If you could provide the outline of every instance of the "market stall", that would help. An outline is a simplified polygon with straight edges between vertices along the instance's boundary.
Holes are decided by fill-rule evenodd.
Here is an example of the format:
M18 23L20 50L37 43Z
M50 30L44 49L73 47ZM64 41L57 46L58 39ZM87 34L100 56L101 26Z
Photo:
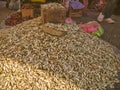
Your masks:
M118 73L120 72L120 59L114 50L113 46L107 42L104 41L99 38L104 32L103 28L98 22L94 21L83 23L76 23L72 18L72 16L66 18L66 14L67 9L65 8L63 4L54 2L50 3L41 4L38 6L40 13L38 17L35 17L34 11L35 6L30 3L25 3L21 6L21 10L19 12L15 12L8 16L5 21L6 25L12 26L12 28L2 29L0 32L0 89L5 90L7 89L12 90L28 90L26 89L35 90L106 90L106 87L113 88L115 83L119 83L120 81L118 77ZM72 9L73 14L76 10L79 11L83 10L79 6L86 7L81 3L76 2L70 4L71 6L68 11ZM33 4L39 1L36 0ZM78 5L78 7L74 6Z

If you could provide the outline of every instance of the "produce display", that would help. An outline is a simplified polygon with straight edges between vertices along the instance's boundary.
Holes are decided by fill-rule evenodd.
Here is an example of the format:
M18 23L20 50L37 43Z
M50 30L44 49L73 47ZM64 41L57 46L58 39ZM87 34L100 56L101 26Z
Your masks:
M119 69L120 71L120 60L113 50L112 46L108 43L96 37L86 33L79 29L78 25L74 24L70 24L66 23L62 24L56 24L50 23L42 24L42 22L41 17L38 17L38 18L24 22L13 27L9 29L1 30L0 33L0 89L5 90L41 90L106 90L105 87L108 86L112 87L114 83L120 82L117 78L117 73ZM64 32L66 32L66 34L60 37L55 35L51 35L50 33L46 33L44 30L45 26L49 28L54 28L54 30Z
M5 20L5 24L9 26L12 26L18 24L22 22L22 16L21 12L17 12L13 13L9 15L8 16Z
M63 23L65 22L66 14L65 8L60 4L56 3L50 3L48 4L44 4L40 6L41 10L41 16L43 20L44 23L48 22L59 23ZM29 4L23 4L21 10L21 12L16 12L9 15L5 20L5 25L12 26L22 23L24 21L26 21L36 17L38 17L38 15L35 16L34 9L33 5Z
M22 12L14 12L14 13L12 13L10 15L8 15L8 17L5 19L5 25L12 26L22 23L23 21L26 21L32 19L33 17L32 16L33 16L33 11L32 11L32 15L31 15L30 10L28 10L28 12L26 12L26 10L23 10L23 9L32 9L35 8L31 4L25 4L22 6ZM25 13L24 13L25 12Z
M8 16L5 20L5 25L12 26L22 23L24 21L26 21L32 19L32 17L28 16L22 17L22 13L20 12L17 12L13 13L9 15Z

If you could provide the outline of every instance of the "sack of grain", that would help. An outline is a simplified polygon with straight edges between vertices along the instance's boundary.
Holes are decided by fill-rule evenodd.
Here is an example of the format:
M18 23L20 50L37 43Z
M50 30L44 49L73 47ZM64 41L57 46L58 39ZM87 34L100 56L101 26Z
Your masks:
M47 4L41 5L41 15L43 19L44 24L45 23L48 22L57 23L61 23L65 22L66 15L66 11L64 7L60 4L56 3L51 3Z

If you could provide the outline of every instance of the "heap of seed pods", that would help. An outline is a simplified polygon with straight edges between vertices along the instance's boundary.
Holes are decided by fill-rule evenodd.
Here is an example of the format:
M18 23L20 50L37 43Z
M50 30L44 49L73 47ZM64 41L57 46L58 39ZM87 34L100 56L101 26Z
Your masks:
M21 89L25 90L29 89L38 90L89 90L105 90L106 85L107 86L111 86L112 87L114 83L119 82L117 78L117 68L120 67L120 60L114 52L112 46L108 43L94 36L88 34L80 30L76 24L54 24L50 23L42 24L41 19L40 17L35 19L28 21L22 23L9 29L1 30L0 33L0 89L5 89L14 90ZM60 37L49 34L44 32L43 29L45 26L50 27L56 30L61 31L65 31L66 35Z

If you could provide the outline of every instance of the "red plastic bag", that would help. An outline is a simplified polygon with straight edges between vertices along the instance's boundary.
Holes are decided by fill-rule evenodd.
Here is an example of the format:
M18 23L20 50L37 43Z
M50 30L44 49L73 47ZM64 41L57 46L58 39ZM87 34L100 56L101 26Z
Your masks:
M91 33L97 30L99 25L96 21L90 21L90 22L83 24L79 24L79 26L78 24L79 28L88 33Z
M102 35L103 35L104 31L100 24L98 22L94 21L90 21L90 22L84 24L80 24L78 25L80 29L86 32L99 37Z

